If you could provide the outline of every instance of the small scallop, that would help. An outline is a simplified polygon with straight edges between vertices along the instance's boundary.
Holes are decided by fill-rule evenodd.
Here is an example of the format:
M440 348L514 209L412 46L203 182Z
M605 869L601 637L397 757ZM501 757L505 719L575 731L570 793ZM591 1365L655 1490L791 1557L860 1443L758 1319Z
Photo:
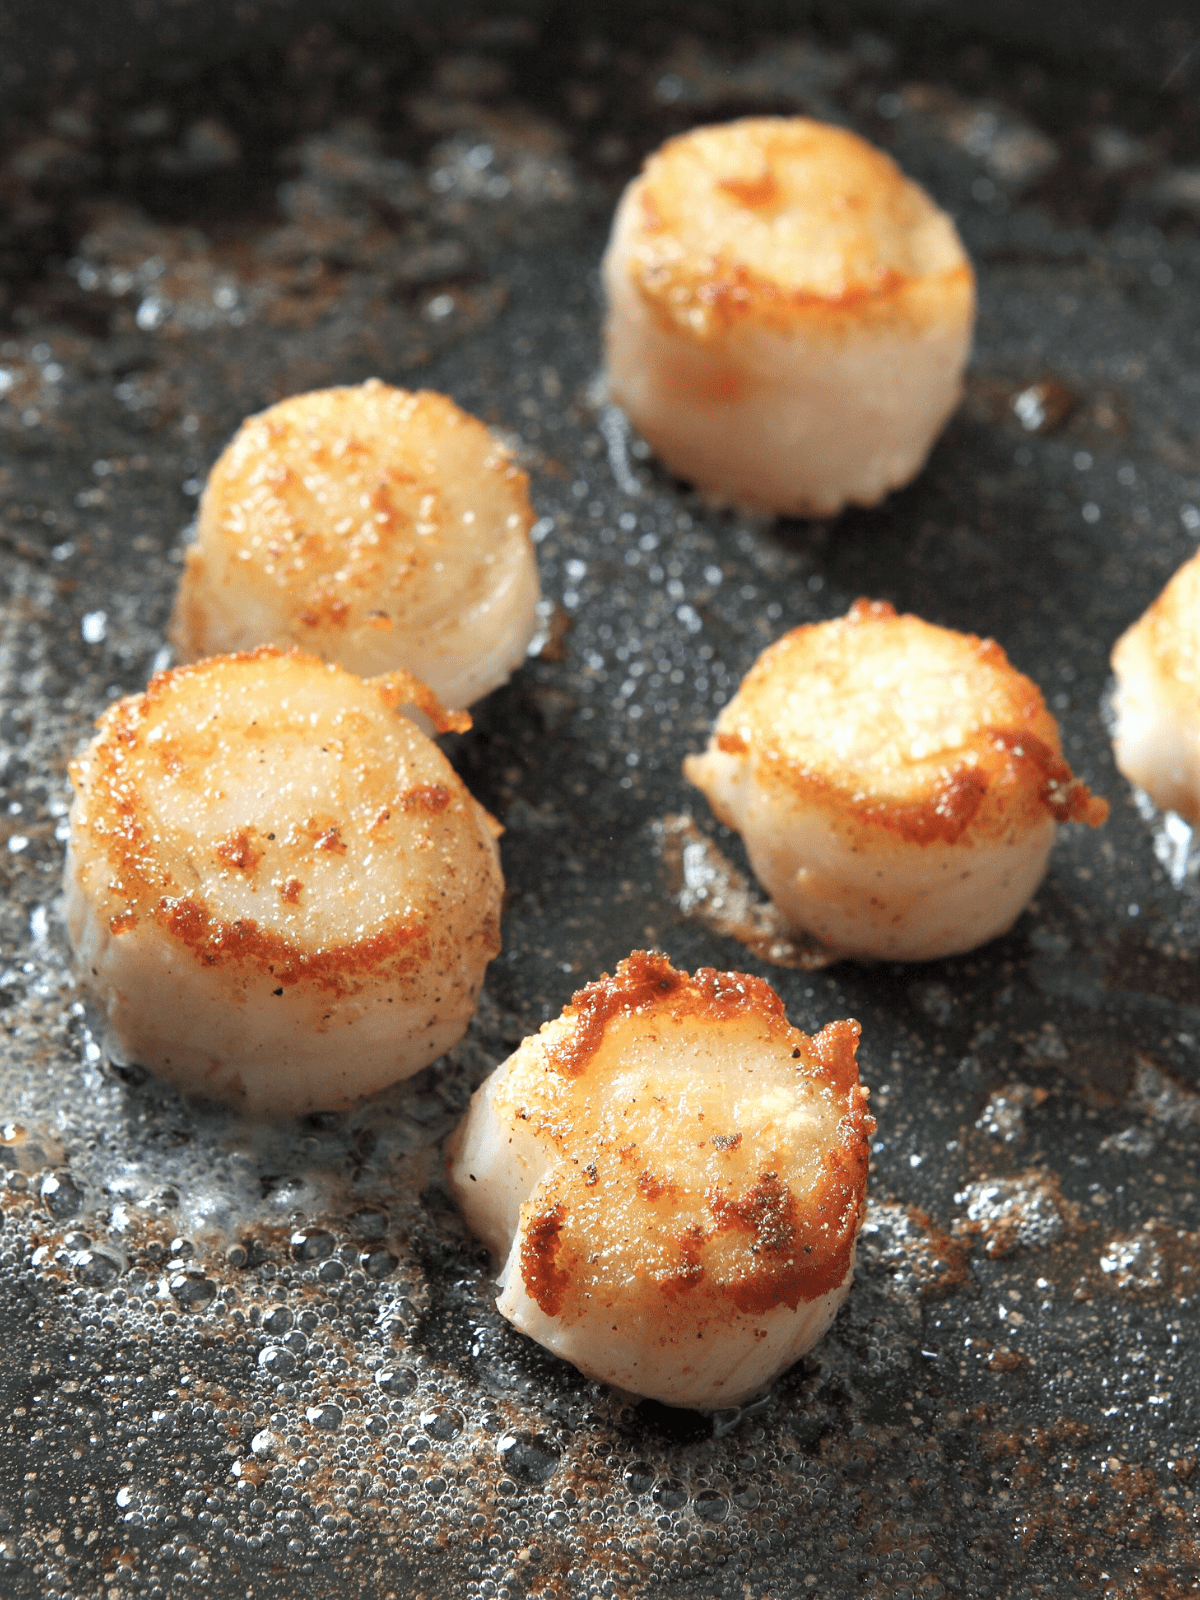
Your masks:
M474 1012L486 965L499 951L500 870L494 822L470 795L437 746L395 707L415 702L440 727L470 725L464 713L448 718L428 691L403 672L368 681L300 652L265 647L159 673L144 693L119 700L100 718L98 735L70 768L75 792L65 873L68 927L82 977L127 1056L188 1093L234 1102L252 1113L294 1114L342 1107L428 1065L461 1037Z
M818 939L832 955L923 961L964 952L1008 930L1043 878L1058 821L1104 822L1108 807L1073 776L1061 753L1058 729L1035 684L1012 667L998 644L898 615L887 603L859 600L845 618L797 628L764 651L718 719L706 753L686 759L684 776L703 790L719 819L741 833L755 873L789 923Z
M477 1092L447 1151L450 1179L468 1223L501 1263L499 1310L514 1326L591 1377L674 1406L722 1409L756 1395L823 1335L849 1291L874 1126L855 1064L858 1024L834 1021L812 1038L788 1025L781 1000L763 980L736 972L677 972L664 955L635 951L615 972L580 990L561 1015L525 1041Z
M1198 554L1179 568L1147 611L1119 638L1110 658L1116 676L1114 754L1118 770L1150 796L1160 809L1174 812L1194 826L1200 823L1200 558Z
M245 421L215 465L201 498L196 542L189 550L168 636L184 661L269 643L299 646L367 677L402 667L418 675L447 706L465 707L504 682L520 663L535 629L539 591L526 478L487 428L442 394L399 390L373 379L358 387L333 388L292 397Z
M975 319L973 272L951 219L884 154L847 130L804 118L762 118L698 128L669 141L651 157L620 200L602 270L608 299L607 358L612 393L667 466L717 502L780 513L826 516L849 504L869 506L916 475L959 397Z

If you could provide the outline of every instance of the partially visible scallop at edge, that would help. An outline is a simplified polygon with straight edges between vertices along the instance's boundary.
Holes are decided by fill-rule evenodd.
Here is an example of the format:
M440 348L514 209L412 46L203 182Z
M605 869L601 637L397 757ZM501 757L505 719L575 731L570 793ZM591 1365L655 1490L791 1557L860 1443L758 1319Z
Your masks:
M411 393L373 379L358 387L331 388L292 397L245 421L214 466L201 498L196 542L189 550L168 634L182 661L269 643L299 646L367 677L398 668L414 672L450 707L468 706L505 681L523 659L535 626L540 585L529 531L533 518L525 476L485 425L444 396L430 391Z
M1127 629L1114 646L1111 659L1117 685L1113 705L1116 724L1113 741L1115 762L1122 774L1145 791L1162 811L1172 811L1194 827L1200 823L1200 554L1183 564L1140 618Z

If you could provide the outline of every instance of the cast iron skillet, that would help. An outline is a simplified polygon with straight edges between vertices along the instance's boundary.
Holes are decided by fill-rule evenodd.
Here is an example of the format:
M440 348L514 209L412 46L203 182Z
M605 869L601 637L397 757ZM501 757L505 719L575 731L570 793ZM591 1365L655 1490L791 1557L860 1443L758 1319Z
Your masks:
M8 1441L0 1457L0 1593L29 1595L956 1595L1183 1594L1194 1584L1197 1040L1197 897L1186 833L1136 802L1113 769L1102 714L1109 646L1195 545L1200 522L1196 61L1184 11L1010 7L572 9L160 4L10 8L0 20L4 57L0 525L7 593L1 645L4 835L2 1370ZM70 980L58 896L68 760L109 698L141 687L160 656L182 539L207 467L243 415L289 392L371 376L446 390L514 440L531 472L547 610L541 648L452 752L474 793L505 822L506 938L473 1031L445 1065L345 1115L264 1129L179 1099L106 1051ZM512 1332L494 1313L489 1265L449 1203L437 1147L482 1075L585 981L642 945L770 977L803 1027L856 1015L879 1126L857 1288L828 1338L757 1406L714 1418L637 1403L585 1381ZM890 149L957 217L980 274L980 327L967 399L918 482L877 510L819 524L713 515L659 469L600 398L597 265L614 199L648 148L695 121L796 109L847 122ZM745 864L678 770L761 647L792 624L839 614L862 592L999 641L1046 690L1075 768L1113 803L1102 835L1064 831L1045 887L1010 936L963 960L916 967L781 968L681 908L665 818L691 811L699 845Z

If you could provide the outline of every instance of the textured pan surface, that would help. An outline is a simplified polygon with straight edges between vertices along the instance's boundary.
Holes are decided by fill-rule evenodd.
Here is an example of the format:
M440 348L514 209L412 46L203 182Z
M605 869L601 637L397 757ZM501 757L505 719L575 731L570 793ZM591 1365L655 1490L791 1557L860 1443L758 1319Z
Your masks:
M1109 649L1200 534L1200 149L1191 25L1151 9L1120 33L1101 18L1040 45L1037 14L904 8L830 25L764 9L724 29L720 14L456 12L453 25L393 7L112 7L104 35L27 5L2 18L8 110L1 138L0 486L3 930L0 1191L0 1594L35 1596L615 1595L1164 1596L1191 1592L1200 1575L1196 1530L1200 897L1186 835L1138 807L1113 769L1101 712ZM132 1067L110 1064L70 981L58 898L67 762L110 697L141 688L160 654L184 536L206 470L243 415L297 390L372 376L445 390L512 438L531 474L547 611L542 652L486 704L451 756L479 799L505 823L506 939L471 1034L446 1065L346 1114L266 1130L183 1102ZM775 981L799 1027L855 1015L879 1128L856 1287L829 1337L750 1414L716 1421L634 1405L557 1364L497 1318L487 1263L448 1201L438 1146L483 1074L588 978L650 943L681 965L744 966ZM883 144L956 215L979 274L982 316L967 398L918 483L877 510L826 525L713 515L649 461L599 396L597 267L614 201L645 150L696 120L789 108L843 120ZM745 864L678 771L761 648L789 626L842 613L861 592L999 641L1047 693L1074 768L1114 805L1104 832L1063 831L1044 890L1010 936L967 959L924 967L811 969L751 914L763 960L702 915L714 848ZM692 807L694 832L654 826Z

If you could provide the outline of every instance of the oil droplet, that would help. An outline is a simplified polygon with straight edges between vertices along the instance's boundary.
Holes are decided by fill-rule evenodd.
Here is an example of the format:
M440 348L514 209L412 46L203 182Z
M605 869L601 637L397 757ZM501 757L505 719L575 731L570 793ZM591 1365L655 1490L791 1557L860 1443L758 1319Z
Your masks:
M408 1396L415 1389L417 1380L415 1372L411 1368L402 1367L395 1369L381 1369L375 1373L375 1383L389 1394L398 1397Z
M653 1497L655 1502L667 1510L678 1509L687 1503L688 1495L686 1488L679 1480L667 1478L663 1480L655 1489Z
M293 1257L299 1262L308 1262L323 1261L332 1255L336 1245L335 1237L325 1229L304 1229L292 1234L290 1241Z
M535 1484L545 1483L559 1466L560 1454L545 1436L520 1432L505 1434L498 1442L498 1451L505 1469L518 1481Z
M457 1436L462 1430L464 1419L461 1413L453 1409L422 1413L420 1420L422 1426L431 1437L441 1442L447 1442Z
M294 1321L293 1315L290 1309L283 1305L277 1305L270 1308L264 1315L262 1319L262 1327L270 1334L276 1337L281 1337L293 1327Z
M273 1376L283 1378L292 1374L296 1367L296 1360L290 1351L274 1346L267 1346L258 1355L258 1366Z
M217 1288L214 1282L198 1272L181 1272L170 1275L168 1286L172 1297L184 1308L189 1310L202 1308L216 1298Z
M121 1265L111 1256L101 1251L83 1250L75 1262L74 1275L81 1284L93 1288L105 1288L121 1274Z
M84 1199L84 1189L69 1172L47 1174L40 1187L40 1196L47 1209L53 1217L60 1220L75 1215L81 1207Z
M385 1249L379 1249L365 1252L360 1256L359 1265L367 1277L376 1280L384 1278L394 1272L399 1264L397 1257Z

